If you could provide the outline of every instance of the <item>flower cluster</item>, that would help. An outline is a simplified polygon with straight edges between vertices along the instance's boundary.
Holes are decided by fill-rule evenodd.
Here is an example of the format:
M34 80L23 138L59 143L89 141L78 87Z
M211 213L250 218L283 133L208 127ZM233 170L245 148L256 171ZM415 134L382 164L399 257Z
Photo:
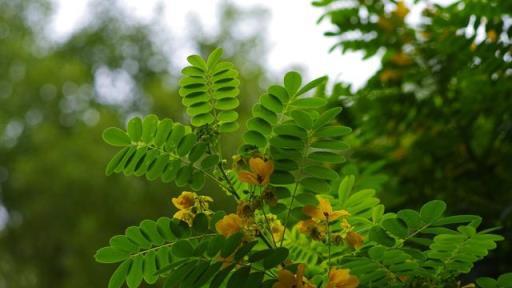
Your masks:
M250 171L242 170L238 172L238 179L242 182L255 185L265 185L269 183L271 174L272 174L274 169L273 162L262 157L251 157L248 164Z
M360 234L354 231L352 226L347 219L351 214L345 210L334 211L330 202L326 199L318 198L318 206L306 205L304 208L304 214L305 214L312 218L301 221L297 224L297 228L300 232L305 234L315 240L323 241L326 237L326 234L329 230L329 225L333 222L341 218L341 231L332 235L333 242L340 242L336 239L344 240L349 247L357 249L363 246L364 239Z
M193 220L198 213L203 213L209 216L212 212L209 208L209 203L214 201L211 197L207 196L200 196L193 192L184 191L177 197L172 199L173 205L179 210L172 216L175 218L183 221L191 225Z

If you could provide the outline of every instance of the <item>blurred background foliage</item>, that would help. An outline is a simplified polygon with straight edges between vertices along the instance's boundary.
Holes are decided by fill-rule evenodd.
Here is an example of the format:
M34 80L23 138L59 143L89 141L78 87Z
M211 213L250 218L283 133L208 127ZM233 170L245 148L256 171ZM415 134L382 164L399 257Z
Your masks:
M186 121L177 90L180 71L171 64L168 49L176 49L152 38L152 29L162 29L158 23L143 25L119 11L114 1L99 1L93 5L94 20L60 44L50 40L44 34L52 8L49 2L0 0L0 214L2 221L0 229L0 287L104 287L112 271L94 263L93 255L112 235L122 233L126 227L137 223L142 219L171 215L170 198L178 193L176 188L148 182L143 179L118 176L108 177L104 176L104 168L113 152L101 139L102 130L109 126L123 126L126 119L134 115L154 113L160 116ZM225 53L240 68L241 94L246 100L240 108L242 115L248 115L248 108L256 99L262 84L266 83L265 70L260 64L265 43L259 34L236 36L233 30L241 19L252 18L264 24L266 11L244 12L229 4L225 4L219 17L219 31L217 35L204 35L198 25L190 40L200 52L206 54L219 45L230 47ZM227 141L226 146L233 148L237 141ZM219 200L224 206L228 206L229 202ZM160 30L162 36L168 32Z
M169 203L170 197L178 192L176 188L131 177L104 176L104 167L113 151L101 142L101 131L107 126L123 126L128 117L150 113L186 122L177 92L178 68L170 55L180 46L158 21L143 25L116 8L116 1L96 1L93 6L92 21L61 42L52 41L45 32L52 9L51 3L44 0L0 0L0 287L103 287L112 271L94 263L91 255L111 237L145 218L155 218L172 213ZM512 220L512 146L510 41L512 4L507 1L456 1L462 3L449 6L425 6L422 24L412 25L405 22L409 7L392 1L326 1L314 2L326 10L325 19L333 23L333 31L326 34L339 41L333 51L362 51L367 55L382 58L382 68L358 91L343 83L325 89L332 105L346 108L339 120L355 129L352 139L353 148L348 163L341 168L347 173L359 173L359 186L378 188L385 203L393 208L416 207L431 199L444 199L453 213L479 214L485 217L487 227L500 225L510 244ZM264 10L243 11L233 5L224 3L218 18L219 30L213 34L206 34L199 21L192 19L190 40L198 52L205 55L217 46L223 47L227 55L240 69L242 104L239 109L242 123L264 87L273 80L263 62L266 49L264 25L268 15ZM506 258L512 250L506 240L491 259L476 271L493 275L512 269ZM237 22L253 19L262 28L252 33L237 33ZM234 152L239 140L239 132L225 141L226 153ZM217 208L230 207L229 201L217 201Z
M478 214L484 217L484 227L501 226L500 232L509 239L473 273L494 273L510 270L512 227L512 77L512 2L495 0L466 0L452 1L450 5L436 5L426 1L414 1L420 5L421 20L418 24L405 21L413 8L401 1L361 0L357 1L323 0L313 4L325 9L324 20L332 22L332 29L324 34L337 40L332 51L361 51L367 57L380 57L382 66L364 87L352 93L350 87L341 83L336 85L330 96L331 105L346 107L341 121L357 130L353 135L352 165L343 167L347 173L361 173L359 185L378 188L385 203L391 208L419 207L427 199L441 199L446 201L452 213Z

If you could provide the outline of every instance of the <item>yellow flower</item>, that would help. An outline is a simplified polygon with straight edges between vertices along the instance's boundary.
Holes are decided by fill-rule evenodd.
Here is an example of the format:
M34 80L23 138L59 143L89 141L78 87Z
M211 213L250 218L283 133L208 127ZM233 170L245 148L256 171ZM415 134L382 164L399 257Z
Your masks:
M342 219L341 223L341 227L346 230L350 229L352 227L350 223L349 223L347 219Z
M197 195L196 193L185 191L183 191L180 196L176 198L172 198L172 202L176 208L181 209L188 209L194 206Z
M325 225L321 225L314 221L310 219L307 220L298 222L297 224L297 228L300 232L305 234L311 237L316 240L320 240L324 238L326 230L326 229Z
M363 236L358 233L353 231L349 231L346 236L345 239L348 245L353 248L357 249L363 246L364 242Z
M252 218L250 217L254 216L254 210L252 206L251 202L242 200L242 201L239 202L237 206L237 211L236 213L239 217L244 218Z
M413 63L413 61L411 57L405 53L404 52L400 52L395 54L394 54L391 59L391 62L399 66L407 66Z
M359 283L359 281L357 277L350 274L350 270L348 269L338 269L334 268L330 270L328 282L326 288L354 288L358 287Z
M195 215L189 210L187 210L183 209L176 212L172 217L183 221L186 222L190 225L191 225Z
M217 232L227 237L238 232L242 230L243 226L243 221L238 215L234 214L229 214L227 215L226 215L220 220L216 223L216 228Z
M394 28L392 23L386 18L382 16L380 16L377 24L382 30L387 31L392 31L393 29Z
M259 185L265 185L269 183L270 177L273 172L274 168L272 160L265 160L260 157L252 157L249 161L249 166L251 171L240 171L238 174L238 178L241 182L245 182L250 184Z
M410 10L409 9L405 4L403 1L399 1L396 6L396 11L395 9L394 14L400 18L400 19L404 19L408 14Z
M497 38L497 34L495 30L491 29L492 30L487 31L487 38L490 43L492 43L496 42Z
M470 49L472 52L476 51L476 50L478 47L478 45L474 42L470 45Z
M345 210L333 211L332 207L329 201L325 199L319 198L319 203L317 208L311 205L306 205L304 208L304 213L309 216L315 220L323 221L324 220L333 221L341 217L345 217L350 216L349 212Z
M314 288L314 286L304 281L304 265L300 263L297 267L297 273L295 274L288 270L284 269L278 271L278 281L273 284L272 288Z
M285 231L284 227L279 219L277 219L273 221L270 226L271 226L271 232L275 241L281 241L284 236L284 231Z
M379 78L381 82L385 82L398 80L401 78L401 74L399 71L390 69L385 69L380 73Z

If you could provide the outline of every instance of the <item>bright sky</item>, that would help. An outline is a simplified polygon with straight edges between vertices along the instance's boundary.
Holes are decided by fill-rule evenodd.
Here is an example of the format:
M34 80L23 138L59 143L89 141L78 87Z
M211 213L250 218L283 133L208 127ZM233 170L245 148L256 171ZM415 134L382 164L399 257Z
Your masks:
M327 74L332 79L342 80L353 84L359 88L379 67L379 62L376 58L368 61L361 61L362 55L354 53L343 55L336 51L329 54L328 50L335 41L322 35L331 27L327 21L319 26L316 22L323 10L311 6L309 0L233 0L232 2L243 8L260 7L267 9L270 13L267 34L267 39L269 46L266 66L274 73L282 73L295 66L303 67L309 79L315 78ZM166 0L164 6L163 21L171 32L173 39L185 40L187 31L187 20L191 14L196 14L206 27L214 30L218 15L218 7L222 0ZM89 15L87 11L88 1L77 1L55 0L57 11L52 24L51 32L58 39L63 39L86 22ZM162 1L154 0L123 0L123 4L128 12L142 21L151 21L154 14L155 8ZM197 52L185 46L180 48L177 55L181 59L172 59L178 65L185 65L185 56Z

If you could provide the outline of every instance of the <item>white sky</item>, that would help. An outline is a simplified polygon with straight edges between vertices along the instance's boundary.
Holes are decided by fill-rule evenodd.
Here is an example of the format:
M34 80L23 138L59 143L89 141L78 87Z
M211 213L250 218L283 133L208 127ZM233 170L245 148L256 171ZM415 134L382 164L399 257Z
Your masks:
M293 66L299 66L305 69L306 77L310 79L327 74L332 79L340 80L351 83L358 88L378 69L380 64L377 59L362 61L362 55L354 53L343 55L337 50L328 54L329 49L336 40L322 36L324 32L331 28L327 21L317 26L316 22L323 10L312 6L308 0L231 0L235 4L243 8L258 7L266 8L270 13L267 33L266 37L270 48L267 52L267 62L265 66L273 73L283 73ZM191 14L196 14L206 27L213 28L205 32L214 31L218 15L218 7L222 0L166 0L164 6L163 21L171 32L173 39L186 39L187 21ZM52 22L51 31L56 39L62 39L68 36L75 30L86 22L89 15L87 11L88 1L55 0L57 10ZM156 0L122 0L123 4L130 13L140 20L146 22L151 21L156 7L160 1ZM185 56L197 52L185 47L174 47L181 49L178 54L181 59L173 59L174 63L185 65Z
M339 50L328 53L329 48L335 43L335 39L323 36L324 32L332 28L327 20L316 26L316 22L322 13L322 9L316 8L311 5L311 0L232 0L233 3L243 8L248 8L256 6L264 8L270 12L270 16L266 38L270 48L267 52L267 61L265 65L273 74L277 73L282 74L292 67L299 66L305 69L307 78L311 79L327 74L331 80L337 80L350 83L356 88L362 86L366 81L380 66L379 60L375 58L363 61L362 54L352 52L341 56ZM187 21L191 14L196 14L205 26L215 31L215 24L217 23L219 0L120 0L128 12L140 20L146 22L153 20L155 9L160 3L164 3L163 21L171 32L175 41L186 41ZM57 11L51 26L51 32L58 39L62 39L69 35L78 27L87 21L87 12L88 0L73 1L69 0L53 0L57 5ZM185 66L186 56L198 52L184 46L174 48L181 49L178 53L173 55L173 62L181 66ZM406 20L410 23L419 23L421 9L426 5L422 2L414 7ZM437 3L448 4L454 0L430 0ZM412 7L412 0L406 0L407 6Z

